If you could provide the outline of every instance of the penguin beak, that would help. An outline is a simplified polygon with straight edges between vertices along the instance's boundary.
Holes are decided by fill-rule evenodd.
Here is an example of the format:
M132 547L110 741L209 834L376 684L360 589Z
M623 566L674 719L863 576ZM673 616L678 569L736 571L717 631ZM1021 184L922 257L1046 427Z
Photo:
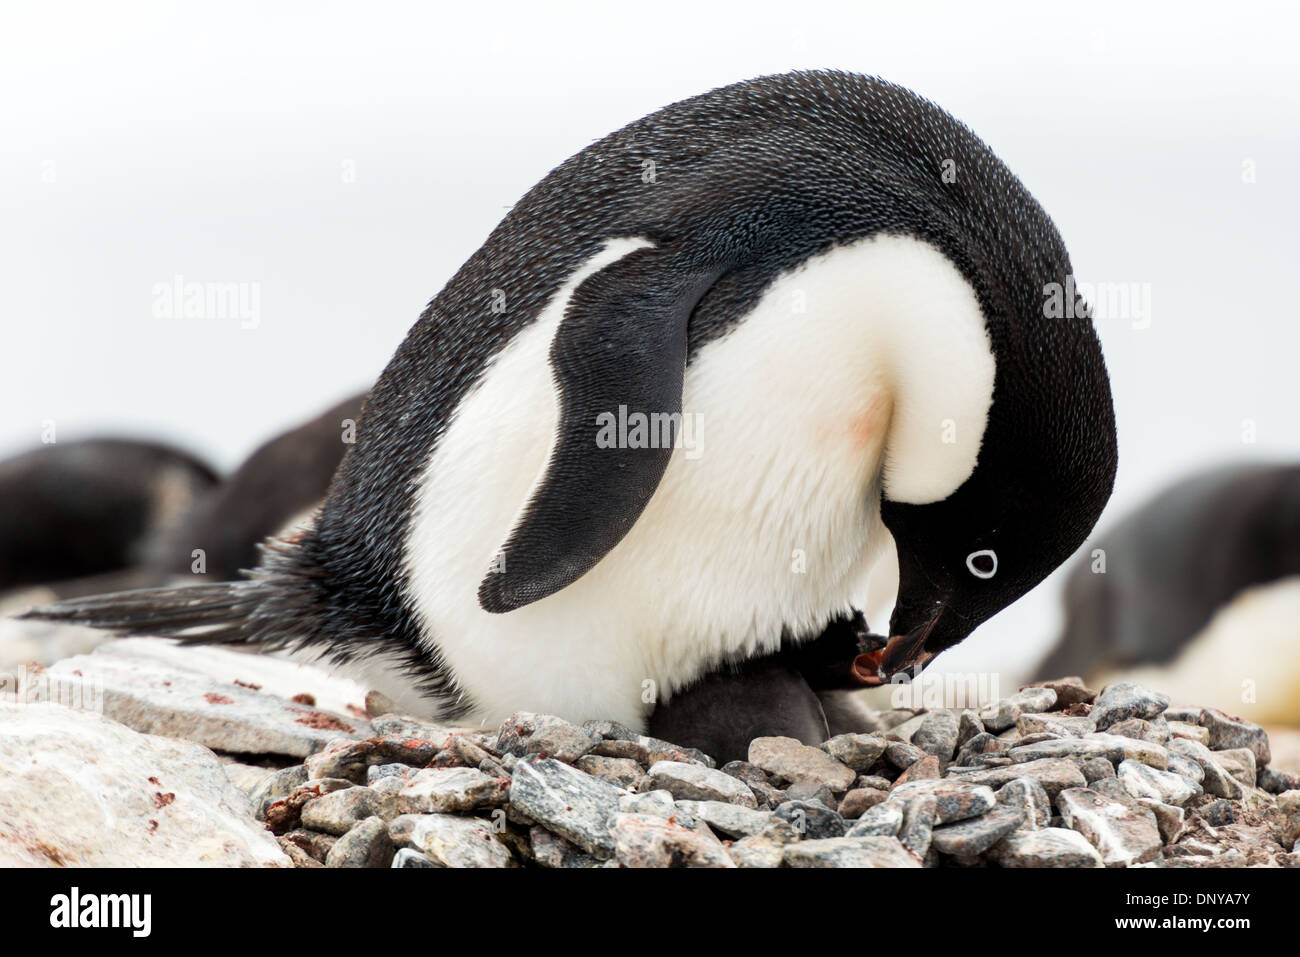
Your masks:
M855 680L863 686L872 687L887 683L894 675L922 667L934 657L934 653L927 651L925 645L943 612L942 606L930 620L906 633L892 636L879 650L857 656L852 665L852 673Z

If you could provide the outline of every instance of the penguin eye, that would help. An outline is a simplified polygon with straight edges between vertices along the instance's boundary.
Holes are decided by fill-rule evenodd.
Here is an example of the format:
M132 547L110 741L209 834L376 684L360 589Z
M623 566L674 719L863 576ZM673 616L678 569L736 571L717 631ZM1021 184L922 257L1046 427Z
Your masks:
M996 574L998 566L998 560L995 552L990 549L983 549L971 553L966 559L966 565L971 574L980 579L990 579Z

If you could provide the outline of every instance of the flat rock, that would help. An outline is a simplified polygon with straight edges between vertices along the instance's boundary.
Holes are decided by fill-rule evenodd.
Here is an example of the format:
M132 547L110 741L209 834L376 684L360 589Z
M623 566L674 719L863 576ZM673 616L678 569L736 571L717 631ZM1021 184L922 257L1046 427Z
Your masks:
M1027 817L1025 805L1017 803L1005 803L996 806L982 815L935 829L932 834L931 845L941 853L954 856L973 857L980 855L1026 822Z
M621 867L640 868L684 867L731 868L736 866L723 845L708 829L688 829L672 820L648 815L620 813L614 816L610 824L615 846L614 858Z
M782 782L810 781L827 785L833 792L840 793L849 789L857 778L856 773L818 748L805 745L791 737L761 737L750 742L748 757L750 763L769 773Z
M962 774L955 779L964 783L985 785L997 789L1017 778L1026 777L1036 780L1052 799L1064 789L1086 786L1086 781L1077 764L1069 759L1046 758L1000 768L990 768Z
M496 742L496 751L522 757L540 755L571 763L589 752L602 742L602 738L557 716L516 711L499 726Z
M1213 751L1213 758L1226 772L1247 788L1252 788L1256 786L1256 758L1254 752L1248 748L1233 748Z
M889 796L890 802L906 803L923 795L934 796L936 803L935 823L941 825L984 814L995 806L996 798L992 787L969 782L964 775L961 779L947 778L909 782L896 786Z
M803 841L786 847L782 864L786 867L813 868L879 868L920 867L919 863L896 838L877 836L862 836L852 838Z
M931 793L922 793L913 797L904 804L902 823L897 835L899 842L919 860L923 860L929 849L937 816L935 795Z
M757 802L753 792L745 783L722 771L695 764L690 764L674 761L659 761L651 766L641 786L645 790L668 790L677 800L721 801L749 808L757 808Z
M1014 763L1019 763L1046 758L1071 757L1079 758L1100 757L1113 763L1124 760L1124 748L1117 743L1081 737L1057 737L1011 748L1007 753Z
M1151 719L1161 714L1168 708L1170 701L1168 697L1134 682L1120 681L1108 685L1097 698L1089 715L1098 731L1103 731L1117 722L1132 718Z
M439 813L464 812L504 805L509 797L509 780L491 776L474 768L454 767L450 768L431 768L415 771L404 786L394 794L394 803L399 813Z
M236 684L218 681L201 672L151 658L133 657L113 651L110 643L90 654L62 660L47 669L51 675L80 680L102 691L103 715L136 731L191 741L216 750L244 754L274 754L303 757L319 751L330 739L369 737L371 730L368 722L357 717L331 713Z
M612 785L553 759L544 759L531 763L522 761L516 766L511 783L511 803L513 808L596 857L607 859L614 854L614 842L609 830L610 819L619 811L620 791Z
M942 766L951 761L957 744L959 729L959 718L953 711L940 709L925 714L920 727L912 737L911 743L937 758Z
M839 837L846 833L846 824L839 814L819 803L803 801L786 801L777 807L774 812L775 818L788 822L797 833L811 839Z
M1079 832L1097 849L1105 866L1126 866L1154 859L1161 850L1162 840L1153 815L1124 805L1087 788L1073 788L1061 792L1057 799L1057 805L1067 826Z
M1121 750L1125 759L1134 760L1162 770L1167 769L1169 751L1159 743L1103 732L1096 732L1088 735L1083 739L1103 743Z
M301 812L302 827L335 835L344 835L361 820L378 814L380 802L379 796L371 789L361 786L354 786L324 794L305 803Z
M833 759L860 773L869 770L882 756L887 744L885 739L877 735L849 733L835 736L822 744L821 748Z
M1268 737L1263 728L1257 724L1234 717L1215 709L1207 708L1202 711L1199 723L1209 731L1208 747L1214 751L1242 748L1248 748L1254 753L1257 765L1262 766L1269 764L1271 755Z
M1079 704L1090 704L1095 701L1097 694L1095 690L1088 688L1079 676L1070 676L1065 678L1036 682L1026 687L1051 689L1056 695L1056 707L1065 708Z
M1003 868L1043 868L1050 867L1095 868L1103 866L1100 854L1084 836L1071 829L1049 827L1032 830L1013 831L990 851L990 857Z
M508 849L498 838L489 823L479 818L445 814L405 814L395 818L388 824L388 832L395 846L413 848L441 867L456 868L497 868L511 866L513 860Z
M588 753L574 763L580 770L606 781L618 787L633 790L637 789L645 777L645 772L634 759L601 756Z
M841 817L848 819L856 819L872 807L887 799L890 793L886 790L859 787L847 792L836 808Z
M1118 776L1125 789L1135 798L1147 798L1161 803L1180 806L1202 792L1202 788L1197 784L1175 773L1159 770L1132 760L1123 760L1118 767Z
M126 867L289 866L291 862L272 835L252 818L249 798L231 783L217 757L201 745L138 733L98 714L72 710L56 704L0 704L0 866Z
M772 812L755 810L726 802L710 801L683 800L675 802L677 808L709 825L714 831L731 838L740 838L760 834L774 817Z
M888 802L874 806L862 815L847 831L845 836L852 838L871 836L885 836L896 837L903 823L903 806L897 802Z

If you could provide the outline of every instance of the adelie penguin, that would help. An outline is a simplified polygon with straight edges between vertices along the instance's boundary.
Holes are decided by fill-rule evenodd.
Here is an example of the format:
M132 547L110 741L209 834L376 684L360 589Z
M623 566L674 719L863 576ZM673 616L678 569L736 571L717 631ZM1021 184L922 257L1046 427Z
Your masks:
M313 652L416 713L493 724L517 709L643 725L652 707L714 668L816 637L852 611L890 531L899 551L900 589L887 640L853 664L868 685L923 665L1043 579L1082 543L1109 497L1117 462L1109 378L1086 310L1044 318L1045 289L1062 287L1072 269L1058 230L1020 182L972 132L935 105L884 80L837 72L804 72L740 82L666 107L582 149L526 194L422 314L367 398L361 426L310 531L268 545L250 581L84 599L32 613L119 631Z
M1057 644L1037 669L1039 679L1078 673L1097 687L1118 679L1135 680L1168 693L1176 705L1220 701L1233 713L1261 722L1300 724L1300 462L1236 464L1196 473L1164 489L1094 539L1071 570L1064 592L1065 626Z

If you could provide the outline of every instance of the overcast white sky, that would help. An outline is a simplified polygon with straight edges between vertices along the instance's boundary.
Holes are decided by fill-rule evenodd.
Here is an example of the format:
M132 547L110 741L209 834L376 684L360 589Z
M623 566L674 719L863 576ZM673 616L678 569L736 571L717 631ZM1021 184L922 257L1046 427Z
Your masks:
M488 4L268 4L6 3L0 11L0 262L6 296L0 364L0 456L37 443L43 420L54 420L61 440L108 433L170 438L229 468L260 441L372 382L422 308L515 200L554 165L602 134L671 101L745 77L797 68L832 67L882 75L931 97L974 128L1024 180L1058 223L1083 279L1150 284L1150 328L1119 320L1100 323L1120 420L1122 467L1111 517L1195 464L1295 454L1300 445L1300 316L1296 304L1296 220L1300 207L1300 76L1295 49L1296 15L1287 4L988 3ZM947 667L981 670L1028 661L1055 629L1052 582L943 659ZM156 319L154 287L184 280L243 282L260 294L259 322ZM1254 445L1241 441L1245 419L1257 427ZM1247 160L1257 181L1242 182Z

